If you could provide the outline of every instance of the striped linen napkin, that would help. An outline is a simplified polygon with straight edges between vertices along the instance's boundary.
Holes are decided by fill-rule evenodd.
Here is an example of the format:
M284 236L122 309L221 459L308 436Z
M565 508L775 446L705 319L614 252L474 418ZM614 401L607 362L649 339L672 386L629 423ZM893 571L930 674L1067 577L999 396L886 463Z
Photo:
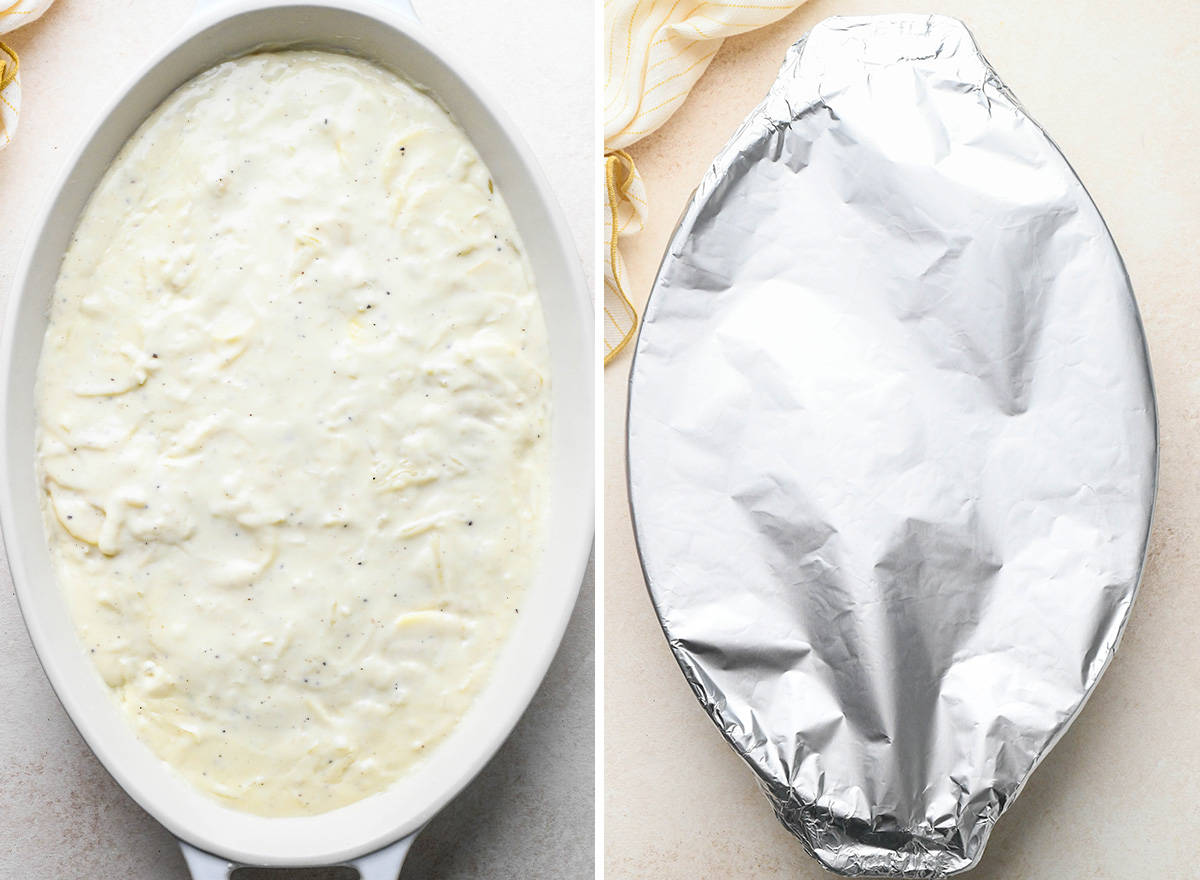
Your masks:
M605 177L607 193L605 267L605 364L611 361L634 335L638 316L629 298L624 264L620 255L619 241L642 230L647 209L645 188L625 148L657 129L677 110L727 37L744 33L777 21L803 4L804 0L754 0L750 2L699 2L695 0L605 0Z
M0 41L0 150L10 143L17 128L21 103L21 89L18 57L10 47ZM0 35L9 32L40 17L54 0L18 0L14 2L0 0Z

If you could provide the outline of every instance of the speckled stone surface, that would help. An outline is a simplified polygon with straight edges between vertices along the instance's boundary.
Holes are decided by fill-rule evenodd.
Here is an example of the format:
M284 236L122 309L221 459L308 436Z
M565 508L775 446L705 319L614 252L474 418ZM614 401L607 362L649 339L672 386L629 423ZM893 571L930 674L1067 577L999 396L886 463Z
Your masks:
M419 836L401 876L413 880L448 878L585 878L594 875L593 589L590 569L569 630L547 679L514 734L481 775ZM34 657L4 564L0 572L0 795L0 878L183 880L188 876L174 839L125 795L95 760L62 711ZM114 92L190 13L193 0L59 0L43 19L5 37L20 55L24 96L21 126L12 145L0 154L0 297L7 297L29 224L72 147ZM488 82L533 147L566 212L591 282L595 231L593 83L594 10L588 0L553 3L556 14L547 15L548 0L512 0L501 5L472 0L414 0L426 26ZM238 871L237 880L289 877L297 872Z
M1161 412L1161 469L1157 513L1144 582L1120 651L1084 712L999 824L974 880L1183 880L1200 876L1200 812L1195 807L1195 785L1200 773L1200 496L1196 491L1200 454L1200 143L1200 3L1188 0L1136 3L1123 0L940 0L814 0L773 27L728 41L686 104L662 130L630 150L646 180L652 216L647 230L625 250L639 306L644 299L675 221L708 163L772 82L788 45L827 15L932 10L964 19L1004 80L1065 152L1099 206L1128 265L1147 331ZM625 354L606 370L605 642L605 861L609 880L751 877L761 880L816 880L828 877L779 824L745 766L725 744L684 683L662 636L644 588L632 542L623 476L624 403L630 356Z

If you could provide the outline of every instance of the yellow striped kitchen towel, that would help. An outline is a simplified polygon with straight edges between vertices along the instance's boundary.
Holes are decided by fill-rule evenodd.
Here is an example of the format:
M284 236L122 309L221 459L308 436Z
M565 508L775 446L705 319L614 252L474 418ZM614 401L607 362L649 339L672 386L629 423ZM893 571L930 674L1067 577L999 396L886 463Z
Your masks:
M0 41L0 150L11 142L18 123L21 101L21 90L18 57L10 47ZM40 17L54 0L0 0L0 35L9 32Z
M611 361L634 335L638 316L630 301L619 248L620 240L642 230L646 214L645 188L625 148L658 128L679 108L722 44L724 39L775 22L803 4L804 0L755 0L751 2L698 2L694 0L605 0L605 175L608 204L605 219L607 241L605 265L605 364Z

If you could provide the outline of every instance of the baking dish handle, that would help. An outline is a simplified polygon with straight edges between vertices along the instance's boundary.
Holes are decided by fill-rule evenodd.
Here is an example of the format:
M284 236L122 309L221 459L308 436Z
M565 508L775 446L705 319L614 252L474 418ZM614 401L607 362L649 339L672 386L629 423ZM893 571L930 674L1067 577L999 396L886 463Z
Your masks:
M375 0L381 5L394 9L414 22L419 24L419 19L412 4L412 0ZM234 0L196 0L193 9L193 14L200 13L211 7L229 3Z
M339 864L356 869L361 880L397 880L400 870L418 831L384 848L369 854ZM192 880L228 880L233 870L244 866L195 848L180 840L180 846Z

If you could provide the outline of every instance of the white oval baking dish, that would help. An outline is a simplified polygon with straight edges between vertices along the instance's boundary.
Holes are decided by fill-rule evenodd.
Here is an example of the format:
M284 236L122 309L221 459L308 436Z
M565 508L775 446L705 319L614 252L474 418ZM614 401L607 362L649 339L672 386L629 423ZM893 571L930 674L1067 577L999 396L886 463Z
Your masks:
M507 737L540 684L558 646L576 598L593 536L593 349L591 305L563 217L527 146L478 83L421 29L407 0L217 0L203 3L181 30L111 103L68 162L35 226L17 272L0 348L0 404L4 419L0 450L0 521L18 599L38 656L60 700L92 750L125 790L179 839L196 880L225 877L235 865L290 866L352 864L367 880L394 880L415 833L474 777ZM315 817L267 818L230 810L191 787L145 747L124 721L78 641L46 551L34 467L34 380L52 291L63 253L87 198L128 136L171 91L212 64L262 46L296 44L329 48L370 58L431 89L464 128L490 169L520 229L535 275L549 334L552 376L552 488L546 552L486 686L453 733L419 766L384 793Z

